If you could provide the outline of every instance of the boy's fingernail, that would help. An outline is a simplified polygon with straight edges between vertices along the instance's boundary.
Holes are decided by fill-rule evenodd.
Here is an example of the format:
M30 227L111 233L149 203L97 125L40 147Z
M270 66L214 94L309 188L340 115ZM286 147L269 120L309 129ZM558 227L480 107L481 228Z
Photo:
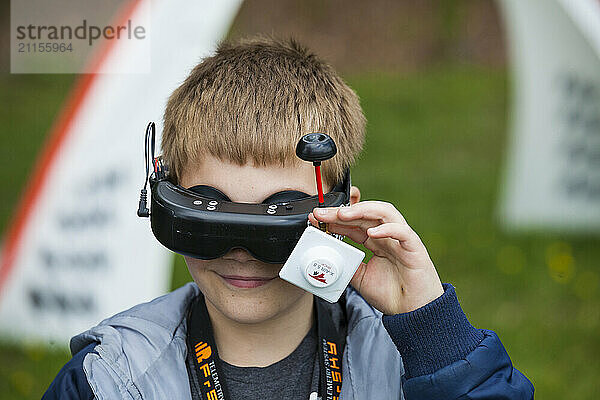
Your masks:
M318 215L326 215L329 211L328 209L322 208L316 208L314 211L315 214Z

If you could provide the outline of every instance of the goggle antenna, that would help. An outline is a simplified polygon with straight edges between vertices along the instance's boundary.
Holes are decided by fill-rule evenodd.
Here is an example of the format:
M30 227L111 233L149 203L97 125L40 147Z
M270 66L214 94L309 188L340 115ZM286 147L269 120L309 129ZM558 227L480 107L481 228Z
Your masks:
M298 143L296 149L296 153L298 157L305 161L311 161L315 168L316 181L318 194L318 207L324 207L324 198L322 184L321 174L320 170L321 162L332 158L337 152L336 146L333 140L329 135L322 133L310 133L303 136ZM320 230L327 231L326 223L319 223Z

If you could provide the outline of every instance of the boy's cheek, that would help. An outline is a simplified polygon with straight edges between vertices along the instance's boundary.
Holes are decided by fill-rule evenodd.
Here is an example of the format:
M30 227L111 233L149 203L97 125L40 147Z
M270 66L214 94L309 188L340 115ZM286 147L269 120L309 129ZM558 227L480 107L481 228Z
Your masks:
M200 281L204 273L205 274L210 270L209 265L214 260L205 260L197 259L190 257L184 256L188 270L191 276L196 283L196 284L200 285Z
M210 262L210 260L203 260L190 257L186 256L184 256L185 261L187 266L190 273L192 273L192 270L199 269L204 269Z

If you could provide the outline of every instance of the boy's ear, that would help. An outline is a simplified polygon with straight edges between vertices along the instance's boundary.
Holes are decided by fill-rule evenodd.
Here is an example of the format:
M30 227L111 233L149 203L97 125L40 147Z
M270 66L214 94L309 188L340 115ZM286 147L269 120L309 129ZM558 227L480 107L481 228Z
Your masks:
M350 205L352 205L359 202L360 200L360 196L361 196L359 188L356 186L351 186L350 193Z

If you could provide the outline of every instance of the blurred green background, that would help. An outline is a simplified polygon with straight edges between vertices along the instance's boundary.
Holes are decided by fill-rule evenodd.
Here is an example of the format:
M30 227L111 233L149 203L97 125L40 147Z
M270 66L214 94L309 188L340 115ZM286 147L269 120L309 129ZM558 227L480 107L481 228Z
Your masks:
M535 384L537 399L592 399L600 397L600 300L600 237L543 233L506 233L500 229L496 214L506 152L510 83L499 17L492 1L374 1L369 8L356 1L347 2L344 12L339 1L313 2L260 0L244 4L229 34L234 38L258 31L286 35L291 33L333 63L359 95L368 121L367 145L358 164L353 170L353 183L361 189L363 200L375 199L393 202L423 239L444 282L454 283L464 310L474 326L497 331L515 365ZM69 75L10 75L4 58L0 78L0 155L3 167L0 171L0 229L5 230L49 129L77 76ZM70 358L65 343L54 343L49 347L0 345L0 399L39 399L60 368ZM177 287L190 279L182 259L176 257L172 287Z

